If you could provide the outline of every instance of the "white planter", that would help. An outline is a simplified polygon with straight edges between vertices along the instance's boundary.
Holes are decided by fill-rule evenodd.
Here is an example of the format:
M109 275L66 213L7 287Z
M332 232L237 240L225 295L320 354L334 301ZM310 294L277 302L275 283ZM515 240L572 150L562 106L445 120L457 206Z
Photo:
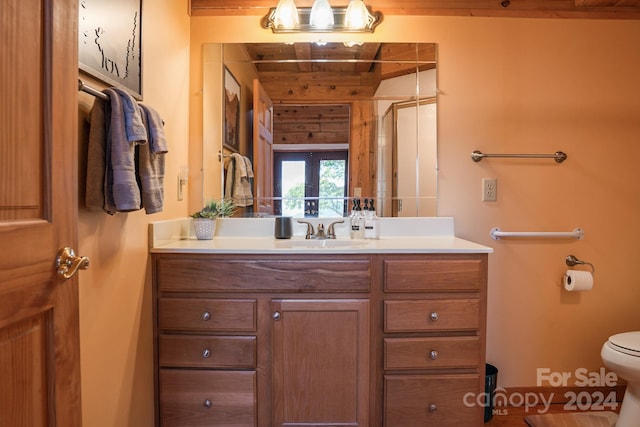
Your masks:
M216 224L216 219L200 218L192 218L193 228L194 226L194 232L198 240L212 240L215 232Z

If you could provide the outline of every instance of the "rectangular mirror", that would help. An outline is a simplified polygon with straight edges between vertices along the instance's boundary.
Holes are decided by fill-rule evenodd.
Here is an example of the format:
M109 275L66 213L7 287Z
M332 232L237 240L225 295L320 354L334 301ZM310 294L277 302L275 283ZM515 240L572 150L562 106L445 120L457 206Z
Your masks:
M323 43L233 43L205 45L203 55L203 201L225 197L234 197L245 205L241 210L243 216L287 215L292 216L346 216L350 210L353 199L373 199L379 216L436 216L437 158L436 45L429 43ZM253 172L252 177L243 177L246 166ZM248 180L249 189L238 186L244 179Z

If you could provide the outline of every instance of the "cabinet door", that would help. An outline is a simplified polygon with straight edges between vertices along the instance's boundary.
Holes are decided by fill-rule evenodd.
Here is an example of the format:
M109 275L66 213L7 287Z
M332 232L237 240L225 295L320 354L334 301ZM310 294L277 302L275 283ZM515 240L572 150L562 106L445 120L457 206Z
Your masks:
M273 425L290 427L303 426L354 426L369 427L369 300L344 299L326 300L276 300L272 301L273 325Z

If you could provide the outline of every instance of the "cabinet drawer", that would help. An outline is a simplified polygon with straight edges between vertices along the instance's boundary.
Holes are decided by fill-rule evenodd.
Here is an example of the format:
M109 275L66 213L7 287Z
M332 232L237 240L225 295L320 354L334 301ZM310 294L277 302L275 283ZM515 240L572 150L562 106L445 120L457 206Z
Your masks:
M161 335L159 339L159 365L165 367L185 367L226 368L256 368L256 336L219 336L215 337L205 336Z
M479 290L482 279L482 261L478 259L463 259L459 260L445 259L402 260L398 259L386 259L384 263L384 289L388 292L418 292L441 291L459 291Z
M480 363L480 339L476 336L471 337L427 337L405 338L385 338L384 343L384 369L421 369L451 367L478 367Z
M435 426L442 427L479 426L483 425L483 408L476 403L477 397L481 392L479 376L470 374L458 375L385 376L384 383L384 427L414 427Z
M217 371L161 369L159 375L159 387L160 413L163 427L177 427L222 426L254 427L256 423L256 371Z
M160 298L158 302L158 325L161 330L189 330L212 331L256 331L256 300L203 299L183 298Z
M433 300L385 300L384 305L384 324L385 332L413 332L447 330L475 330L479 328L479 299L435 299Z
M197 256L165 257L159 256L157 264L158 274L158 287L160 291L188 292L193 291L294 291L317 292L333 291L342 292L367 292L370 287L371 269L369 257L348 257L332 258L328 256L321 260L300 259L292 260L284 258L276 259L251 258L247 259L227 258L214 259L210 256Z

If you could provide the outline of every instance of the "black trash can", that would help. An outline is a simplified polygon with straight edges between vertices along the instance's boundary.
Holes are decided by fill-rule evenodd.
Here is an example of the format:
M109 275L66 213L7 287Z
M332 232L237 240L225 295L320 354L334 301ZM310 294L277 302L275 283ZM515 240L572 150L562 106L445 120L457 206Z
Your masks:
M493 414L494 404L495 392L497 385L497 381L498 369L494 366L490 364L486 364L485 371L485 397L484 422L488 422L492 418Z

